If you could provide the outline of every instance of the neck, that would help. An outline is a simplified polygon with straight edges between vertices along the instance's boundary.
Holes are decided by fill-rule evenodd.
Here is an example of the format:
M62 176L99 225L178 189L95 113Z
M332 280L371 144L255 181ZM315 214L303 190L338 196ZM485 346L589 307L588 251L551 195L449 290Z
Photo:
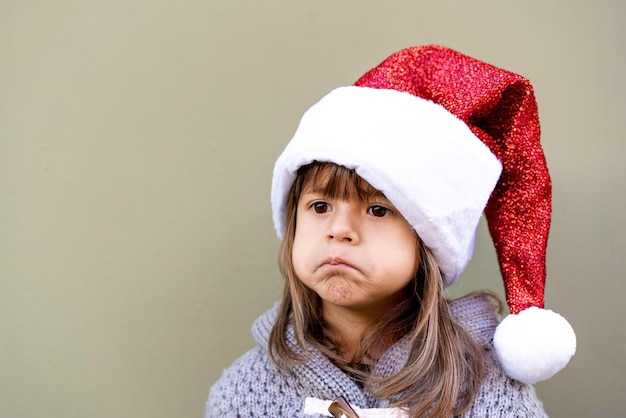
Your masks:
M351 361L359 347L363 336L367 329L377 324L382 315L371 310L364 311L347 308L323 302L322 307L326 331L333 341L339 348L341 356L347 361ZM382 355L382 353L369 353L371 354Z

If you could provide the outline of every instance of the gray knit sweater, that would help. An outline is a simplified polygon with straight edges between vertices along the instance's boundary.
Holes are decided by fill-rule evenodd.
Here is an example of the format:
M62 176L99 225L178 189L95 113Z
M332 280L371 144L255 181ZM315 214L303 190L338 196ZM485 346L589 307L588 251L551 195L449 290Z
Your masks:
M351 379L319 352L314 352L311 359L302 365L293 367L289 373L280 372L271 362L267 353L269 335L277 315L276 306L256 320L252 331L258 345L238 359L226 370L210 391L205 417L313 417L332 416L327 412L328 404L340 395L344 395L355 408L362 418L373 417L405 417L404 411L388 407L388 401L376 399ZM546 416L532 386L522 384L505 376L495 358L490 345L498 319L493 307L485 296L476 295L452 301L450 305L453 314L458 321L485 350L486 377L473 405L462 417L520 417L529 418ZM405 363L408 355L406 340L401 340L382 356L375 369L379 375L389 375L398 371Z

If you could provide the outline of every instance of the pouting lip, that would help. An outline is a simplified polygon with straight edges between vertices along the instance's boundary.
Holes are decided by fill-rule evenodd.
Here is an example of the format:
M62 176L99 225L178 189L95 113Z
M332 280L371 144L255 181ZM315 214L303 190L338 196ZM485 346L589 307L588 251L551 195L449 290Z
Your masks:
M352 268L356 268L351 262L344 259L340 257L328 257L321 263L320 267L329 266L346 266Z

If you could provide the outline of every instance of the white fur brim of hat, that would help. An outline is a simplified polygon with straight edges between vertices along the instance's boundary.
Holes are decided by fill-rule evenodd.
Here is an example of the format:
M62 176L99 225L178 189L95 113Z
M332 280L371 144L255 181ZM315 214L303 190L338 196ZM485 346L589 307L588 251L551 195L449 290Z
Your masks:
M456 281L472 256L478 222L501 173L501 164L484 143L473 134L466 124L440 105L407 93L391 90L351 86L335 89L310 108L303 116L294 136L276 162L273 175L271 197L274 226L280 239L284 235L288 195L299 168L315 161L335 163L351 169L386 196L413 227L422 240L433 252L442 270L446 287Z

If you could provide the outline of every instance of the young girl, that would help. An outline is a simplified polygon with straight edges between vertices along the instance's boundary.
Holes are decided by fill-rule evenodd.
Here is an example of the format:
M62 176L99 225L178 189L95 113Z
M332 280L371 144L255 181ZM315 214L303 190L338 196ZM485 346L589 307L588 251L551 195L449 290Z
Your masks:
M281 243L279 264L286 281L282 301L256 321L252 331L259 345L232 364L210 391L206 417L425 417L541 417L546 416L531 384L550 377L565 366L575 351L575 335L563 317L543 308L545 253L550 217L550 183L539 141L539 126L532 86L523 78L442 47L430 46L401 50L362 77L354 86L334 90L305 113L295 135L276 162L272 187L273 218ZM444 300L444 288L455 282L471 258L477 224L484 210L497 251L511 313L500 324L492 297L483 292L450 302Z

